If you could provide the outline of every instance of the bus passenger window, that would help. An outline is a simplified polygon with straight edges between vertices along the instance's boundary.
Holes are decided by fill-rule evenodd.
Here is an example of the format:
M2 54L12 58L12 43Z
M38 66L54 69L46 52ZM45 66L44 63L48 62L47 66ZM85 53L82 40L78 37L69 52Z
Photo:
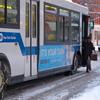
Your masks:
M68 43L69 37L69 19L70 15L69 17L70 13L69 15L69 10L65 9L67 10L63 9L60 9L59 12L59 18L60 18L59 22L60 26L58 30L60 30L57 32L60 32L59 35L60 33L59 38L62 38L62 41ZM61 25L61 23L62 23L62 24ZM62 31L62 32L61 33L61 31Z
M65 41L68 41L69 39L69 17L64 17L64 23L65 35Z
M26 33L26 37L29 37L29 3L26 3L26 16L25 25Z
M80 17L79 13L73 12L71 12L71 32L72 42L75 43L77 42L78 44L80 40Z
M4 14L5 10L4 12L5 4L5 0L0 0L0 24L3 24L5 20L4 16L6 16Z
M17 5L17 0L7 0L7 23L12 24L18 24L17 20L18 14L17 8L18 10Z
M37 22L36 15L36 5L32 5L32 28L33 26L32 31L32 37L34 37L35 39L36 35L36 20Z
M45 40L48 41L52 41L50 42L55 41L56 41L56 26L57 28L56 21L56 15L50 14L45 13Z
M64 17L59 17L59 22L58 35L58 41L60 42L64 42Z
M20 19L19 21L20 18L19 13L19 8L18 10L19 4L19 0L0 0L0 27L11 28L19 28L20 24L19 25L20 21L19 23Z

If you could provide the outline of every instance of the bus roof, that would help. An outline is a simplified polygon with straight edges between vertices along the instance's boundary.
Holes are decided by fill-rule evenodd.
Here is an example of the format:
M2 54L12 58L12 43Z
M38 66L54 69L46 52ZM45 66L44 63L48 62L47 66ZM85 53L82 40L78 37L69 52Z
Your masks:
M79 4L65 0L40 0L40 2L44 2L49 3L53 5L54 5L65 8L71 10L83 13L83 14L88 15L88 8Z

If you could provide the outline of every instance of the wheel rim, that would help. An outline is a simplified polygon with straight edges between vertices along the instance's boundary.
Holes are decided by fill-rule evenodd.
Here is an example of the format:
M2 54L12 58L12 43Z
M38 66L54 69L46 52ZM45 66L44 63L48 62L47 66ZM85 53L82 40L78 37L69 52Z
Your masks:
M2 91L4 84L4 75L1 69L0 72L0 93Z

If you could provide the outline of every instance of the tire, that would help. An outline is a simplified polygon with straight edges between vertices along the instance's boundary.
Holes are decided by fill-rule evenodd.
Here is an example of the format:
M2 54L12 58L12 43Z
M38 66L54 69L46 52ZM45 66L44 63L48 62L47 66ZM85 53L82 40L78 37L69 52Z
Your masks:
M4 89L5 83L4 85L5 81L4 74L2 70L0 68L0 100L2 100L4 95Z
M3 89L0 94L0 100L3 100L4 96L4 89Z
M6 72L7 68L6 70L6 64L1 61L0 62L0 100L3 100L5 87L6 87L7 79L7 70Z
M75 55L73 61L72 70L72 74L75 74L76 73L78 68L79 68L79 64L78 55Z

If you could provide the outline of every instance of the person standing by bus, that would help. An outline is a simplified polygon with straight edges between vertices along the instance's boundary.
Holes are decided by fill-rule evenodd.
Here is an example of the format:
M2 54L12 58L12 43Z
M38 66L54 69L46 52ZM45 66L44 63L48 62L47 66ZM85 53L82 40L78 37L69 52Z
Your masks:
M84 62L83 60L85 67L86 65L86 72L92 71L91 70L91 58L92 50L94 50L94 47L92 42L91 41L91 37L87 37L85 41L84 43L83 41L83 45L84 51L83 49L83 54L84 58L83 56L84 60L83 58Z

